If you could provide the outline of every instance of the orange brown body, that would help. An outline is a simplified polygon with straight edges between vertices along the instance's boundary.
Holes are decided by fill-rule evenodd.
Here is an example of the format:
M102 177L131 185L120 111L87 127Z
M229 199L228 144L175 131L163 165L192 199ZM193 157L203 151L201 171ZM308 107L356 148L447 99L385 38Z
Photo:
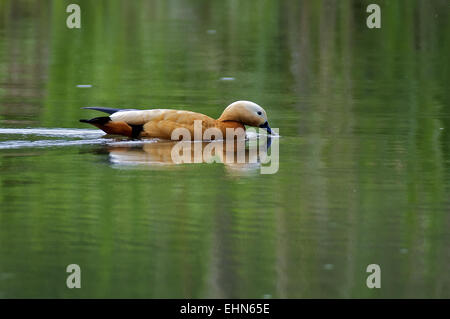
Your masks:
M227 133L227 128L236 129L243 129L239 132L245 132L245 125L264 127L270 132L270 128L267 122L266 112L258 105L252 102L244 101L238 101L229 105L218 119L214 119L204 114L188 111L165 109L139 110L125 110L93 107L87 109L92 109L102 111L112 115L105 117L100 117L89 120L81 120L79 121L94 125L108 134L122 135L132 138L148 137L166 139L178 139L177 134L173 134L176 129L185 129L190 133L191 139L204 139L204 134L207 129L215 129L221 132L223 138L225 138ZM196 122L201 128L201 135L195 133Z

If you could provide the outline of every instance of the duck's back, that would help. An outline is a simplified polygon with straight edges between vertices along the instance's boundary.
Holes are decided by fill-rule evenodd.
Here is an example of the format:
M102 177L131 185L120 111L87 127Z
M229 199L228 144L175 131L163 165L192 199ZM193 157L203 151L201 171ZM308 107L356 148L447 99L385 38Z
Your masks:
M215 120L210 117L203 114L189 111L165 109L153 109L151 110L142 110L122 111L114 113L110 117L113 122L124 122L130 125L143 125L141 136L146 137L156 137L166 139L170 139L173 131L178 128L184 128L190 131L193 137L195 120L200 120L202 125L202 129L206 129L215 125Z

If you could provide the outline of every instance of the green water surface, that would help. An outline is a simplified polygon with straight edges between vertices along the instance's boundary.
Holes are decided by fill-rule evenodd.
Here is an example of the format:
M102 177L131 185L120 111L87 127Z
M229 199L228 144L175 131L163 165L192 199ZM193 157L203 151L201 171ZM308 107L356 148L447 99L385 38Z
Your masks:
M0 5L0 129L92 129L77 120L100 115L80 108L86 106L187 109L217 117L230 102L242 99L254 101L266 109L271 126L279 129L279 170L275 174L261 175L258 169L233 169L221 163L172 165L146 163L144 146L118 148L101 142L101 135L92 138L93 142L55 145L32 144L37 141L78 142L84 137L0 133L0 298L187 298L450 298L450 8L449 1L378 1L382 11L382 29L366 28L366 6L374 1L277 1L273 0L187 1L100 1L49 1L1 0ZM81 8L81 29L66 28L66 5L77 2ZM81 265L81 289L68 289L66 283L68 264ZM368 264L381 266L381 289L369 289L366 285ZM144 161L139 165L121 165L120 150Z

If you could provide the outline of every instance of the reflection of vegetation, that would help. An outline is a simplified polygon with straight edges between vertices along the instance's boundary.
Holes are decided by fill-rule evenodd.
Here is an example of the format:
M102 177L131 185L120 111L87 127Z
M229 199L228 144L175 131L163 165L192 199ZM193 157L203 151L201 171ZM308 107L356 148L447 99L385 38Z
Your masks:
M0 273L20 271L25 277L0 281L0 292L9 296L50 296L215 297L260 297L267 293L277 297L448 297L450 281L448 270L448 208L450 148L449 83L450 28L448 1L377 1L382 7L382 29L365 29L365 8L371 1L91 1L82 1L82 30L70 30L65 27L65 7L71 1L5 1L0 2L0 121L5 125L75 127L82 114L78 107L90 105L187 108L216 117L230 101L243 98L256 101L268 110L272 125L281 131L280 170L276 175L237 179L226 177L222 165L194 165L182 171L116 171L98 160L100 155L68 150L32 151L36 156L9 151L0 156L0 243ZM59 270L78 259L87 279L83 291L74 292L61 288L65 274ZM366 264L380 263L383 273L383 290L374 292L364 287ZM92 89L77 89L76 84L93 84ZM233 76L235 81L219 81L224 76ZM333 264L333 270L323 270L323 264Z

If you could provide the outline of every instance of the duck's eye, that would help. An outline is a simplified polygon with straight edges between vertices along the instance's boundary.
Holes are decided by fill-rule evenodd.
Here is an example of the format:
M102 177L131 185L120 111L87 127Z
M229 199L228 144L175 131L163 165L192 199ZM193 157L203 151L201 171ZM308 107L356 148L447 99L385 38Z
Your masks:
M262 112L260 111L257 112L258 115L262 115Z

